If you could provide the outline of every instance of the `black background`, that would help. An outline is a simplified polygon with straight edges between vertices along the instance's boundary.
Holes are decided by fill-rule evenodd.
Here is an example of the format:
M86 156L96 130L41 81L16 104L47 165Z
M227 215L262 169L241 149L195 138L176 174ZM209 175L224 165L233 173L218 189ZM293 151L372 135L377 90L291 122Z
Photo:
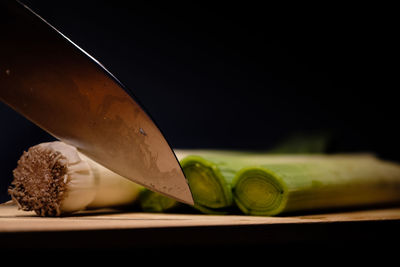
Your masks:
M323 131L331 134L330 152L343 152L370 151L390 160L399 160L398 99L396 93L398 89L396 18L393 8L372 6L334 6L308 5L279 7L245 4L214 5L202 2L197 5L174 5L139 4L135 1L64 1L24 0L30 7L103 64L137 96L156 121L173 147L184 148L268 149L288 135L299 132L307 134ZM23 151L34 144L54 139L0 102L0 162L0 202L8 199L6 191L18 159Z

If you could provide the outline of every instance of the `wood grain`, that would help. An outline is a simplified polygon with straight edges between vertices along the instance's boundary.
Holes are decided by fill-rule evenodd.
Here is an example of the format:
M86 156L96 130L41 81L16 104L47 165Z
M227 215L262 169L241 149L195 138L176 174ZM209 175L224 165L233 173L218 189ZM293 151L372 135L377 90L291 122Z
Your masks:
M113 210L105 210L81 212L71 216L58 218L48 217L37 217L34 212L27 212L18 210L16 206L10 205L0 206L0 232L55 231L84 230L115 229L146 228L182 227L199 226L220 226L253 225L290 224L313 223L342 222L372 221L387 220L400 220L400 208L394 208L333 213L307 215L303 216L277 217L265 217L233 215L223 215L179 214L145 213L141 212L120 212Z
M26 212L18 210L16 206L0 205L0 246L20 248L34 246L38 248L59 247L66 248L87 247L94 248L103 247L123 248L141 246L157 246L166 245L170 246L209 245L244 245L277 244L299 242L348 242L352 241L363 242L374 242L378 239L387 238L400 238L399 231L393 229L400 229L400 207L381 209L352 211L298 216L276 217L264 217L233 215L165 214L134 212L117 212L113 210L105 210L81 212L69 217L53 218L45 218L36 216L33 212ZM60 243L48 242L55 239L64 240Z

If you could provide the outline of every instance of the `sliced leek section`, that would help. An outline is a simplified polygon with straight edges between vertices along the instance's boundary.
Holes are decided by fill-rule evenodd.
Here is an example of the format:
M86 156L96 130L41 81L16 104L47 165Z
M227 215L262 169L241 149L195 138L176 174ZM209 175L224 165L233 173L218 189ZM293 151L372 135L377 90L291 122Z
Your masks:
M245 167L236 174L232 184L234 198L236 203L243 213L251 215L259 215L270 216L293 212L316 211L339 208L374 206L386 205L400 202L400 165L380 160L374 157L366 156L324 156L320 158L306 159L302 161L292 161Z
M231 182L235 173L240 169L229 166L229 161L222 160L218 157L207 158L206 156L191 155L187 156L185 155L180 162L182 168L191 189L194 201L194 208L199 211L206 214L224 214L228 213L228 209L234 205L231 186ZM182 210L182 204L172 199L144 188L144 191L140 194L139 201L143 211L150 212L170 212Z
M229 170L229 166L226 164L224 165L221 161L217 162L200 156L188 156L181 160L181 165L190 186L195 204L195 209L196 207L201 211L206 211L209 209L220 209L230 207L233 203L233 198L230 183L234 175L234 170Z

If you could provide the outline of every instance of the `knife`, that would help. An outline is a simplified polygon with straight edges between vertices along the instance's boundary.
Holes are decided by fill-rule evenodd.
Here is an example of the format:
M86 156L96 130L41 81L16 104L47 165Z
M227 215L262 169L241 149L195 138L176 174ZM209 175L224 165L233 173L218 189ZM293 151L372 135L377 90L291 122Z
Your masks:
M12 108L59 140L74 146L83 153L113 171L143 186L187 204L193 205L193 199L189 186L178 161L173 151L157 125L130 91L100 63L34 12L30 8L15 0L1 0L0 5L0 99Z

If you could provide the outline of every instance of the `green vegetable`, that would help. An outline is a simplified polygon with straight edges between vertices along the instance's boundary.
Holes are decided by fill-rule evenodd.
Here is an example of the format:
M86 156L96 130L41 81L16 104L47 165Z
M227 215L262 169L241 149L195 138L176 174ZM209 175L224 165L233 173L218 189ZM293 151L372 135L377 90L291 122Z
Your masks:
M215 214L226 213L226 210L234 204L232 194L231 183L236 173L241 168L238 166L232 166L230 160L226 161L217 157L198 156L194 155L192 156L188 156L181 160L181 165L190 186L195 204L195 208L205 213Z
M139 204L142 210L148 212L172 212L180 209L183 204L173 199L152 191L146 188L143 188L140 193L139 196Z
M175 150L190 185L195 203L194 207L201 212L209 214L226 214L238 207L246 214L263 215L273 215L284 212L358 205L367 205L368 201L360 201L360 197L354 194L345 198L339 193L347 194L338 184L341 181L347 181L341 186L350 191L353 175L361 175L360 170L356 173L350 171L365 165L372 168L365 177L376 174L381 165L391 166L392 172L396 165L391 165L378 160L374 156L369 154L329 156L323 153L326 148L327 136L306 137L298 135L288 139L275 148L267 152L238 151L222 150ZM148 192L147 205L142 205L145 211L156 211L163 212L175 209L176 201L152 192ZM364 194L380 192L370 184L371 190ZM331 182L318 181L318 178L326 179L330 176ZM281 174L292 182L288 185L286 180L282 180ZM171 206L156 204L160 202L169 202ZM312 179L307 188L306 179ZM340 196L343 200L337 200L335 196ZM347 180L343 180L346 175L350 175ZM303 151L309 154L297 154ZM378 178L385 175L373 176ZM352 198L358 198L357 202ZM298 195L300 200L296 201ZM307 197L311 199L306 202ZM374 198L372 202L377 202ZM390 196L398 196L394 194Z
M223 162L214 157L208 159L198 156L185 156L189 154L212 154L210 155L230 154L228 153L219 151L186 151L180 150L177 154L178 158L183 158L180 162L191 189L195 204L194 208L203 213L210 214L227 214L227 208L234 204L230 184L239 168L232 169ZM149 190L145 188L139 197L139 202L143 210L147 212L170 212L178 210L182 208L182 204L170 198Z
M400 166L394 163L386 162L370 156L324 156L322 157L306 158L293 161L266 164L246 167L239 171L235 177L232 184L235 201L240 209L246 214L257 215L276 215L282 213L338 208L379 205L400 202Z
M253 154L248 152L213 150L176 150L175 152L180 162L187 179L192 192L195 204L194 208L199 211L206 214L226 214L234 204L230 184L236 172L240 170L240 166L234 165L230 166L229 162L240 156ZM170 212L180 210L183 204L160 194L144 188L144 192L139 197L139 201L143 210L147 212ZM221 157L228 160L220 160ZM168 205L159 203L169 203Z
M232 193L232 182L236 174L243 168L252 165L278 162L297 161L311 158L324 157L320 155L272 155L265 153L244 152L236 151L200 150L180 150L176 152L187 179L192 192L195 204L194 208L206 214L225 214L230 212L235 209L235 204ZM177 204L176 201L154 192L147 192L147 200L143 200L141 195L140 202L144 201L148 204L141 206L145 211L154 212L154 211L163 212L171 211L171 208L157 204L160 200ZM154 197L154 200L148 200Z
M259 152L249 151L215 150L177 151L178 155L182 158L181 165L191 188L196 208L204 213L215 214L228 213L234 206L232 191L232 181L236 174L240 169L249 165L263 163L267 160L280 160L294 157L298 158L300 155L288 156L286 155L278 156L272 154L287 153L293 154L302 153L308 153L307 158L313 153L323 153L327 149L327 145L330 138L327 134L313 134L315 135L297 133L285 139L272 149L268 151Z

